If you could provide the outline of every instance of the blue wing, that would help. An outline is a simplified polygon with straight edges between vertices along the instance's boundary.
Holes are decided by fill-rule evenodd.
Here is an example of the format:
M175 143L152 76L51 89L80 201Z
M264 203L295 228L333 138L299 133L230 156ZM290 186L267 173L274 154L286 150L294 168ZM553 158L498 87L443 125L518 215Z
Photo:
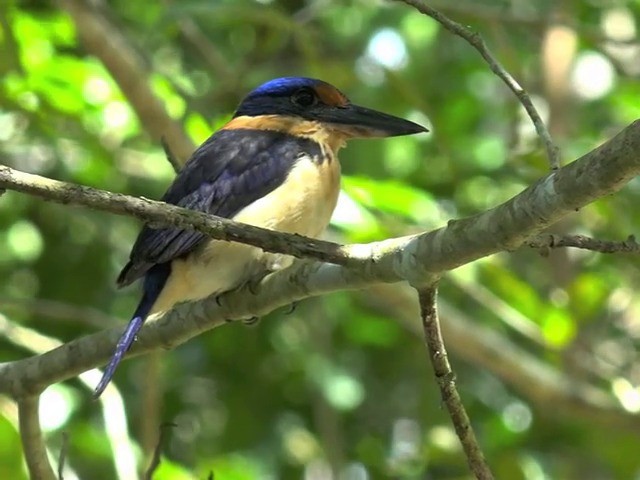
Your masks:
M245 207L274 190L283 183L296 161L305 154L320 158L321 150L317 143L276 131L241 129L226 129L213 134L192 156L162 198L165 202L224 217L232 217ZM205 240L206 236L199 232L175 228L152 228L146 225L140 233L131 252L129 261L118 277L118 285L127 285L141 277L145 277L143 295L133 316L121 337L99 383L94 391L95 399L101 394L110 381L119 363L131 345L171 273L171 261L186 256Z
M320 146L315 142L275 131L240 129L219 130L196 150L162 198L167 203L228 218L232 217L243 208L272 191L283 183L296 160L305 154L320 156ZM125 286L140 278L155 265L166 263L189 254L207 237L203 233L175 228L153 228L145 226L140 233L133 247L129 261L118 277L118 286Z

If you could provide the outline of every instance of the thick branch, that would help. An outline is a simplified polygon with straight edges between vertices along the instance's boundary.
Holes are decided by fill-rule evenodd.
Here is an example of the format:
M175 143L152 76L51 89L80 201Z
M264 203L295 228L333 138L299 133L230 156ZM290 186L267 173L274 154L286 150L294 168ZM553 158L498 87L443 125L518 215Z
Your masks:
M21 399L18 403L20 433L25 457L27 464L31 480L55 480L56 476L49 462L40 426L38 409L39 401L39 396L28 396Z
M178 123L170 117L162 102L153 92L150 87L150 74L145 67L145 63L123 34L93 7L88 2L80 0L59 0L60 6L70 14L84 46L88 52L99 58L117 83L138 116L142 125L149 133L154 140L158 141L163 137L180 159L187 159L194 150L195 146Z
M417 286L428 284L443 272L499 251L515 249L526 240L566 215L603 196L615 192L640 172L640 121L636 121L614 138L575 162L549 174L509 201L493 209L469 218L450 222L448 226L428 233L368 244L337 247L333 244L246 226L146 200L106 193L24 174L0 165L0 188L14 189L65 203L77 203L108 211L132 215L158 223L196 227L215 238L228 239L259 245L264 240L270 251L323 258L345 264L340 266L306 261L297 263L289 269L272 274L263 280L255 294L244 289L226 294L220 307L213 298L182 305L143 328L132 350L132 355L177 345L232 318L243 318L264 315L277 308L301 299L339 290L360 288L378 283L406 280ZM44 355L0 365L0 392L16 396L38 391L50 384L78 374L107 360L121 332L119 327L68 343Z
M495 58L480 35L466 27L452 20L422 0L398 0L412 6L420 12L434 19L450 32L462 38L478 51L490 68L508 87L516 96L525 109L546 149L552 169L556 169L560 167L559 149L554 143L547 128L526 91L518 83Z
M418 290L418 292L424 335L430 359L437 383L440 389L441 395L451 418L457 435L462 445L470 469L478 480L493 480L493 476L486 462L482 451L479 445L464 406L455 385L455 376L450 365L443 340L436 306L437 298L437 285Z

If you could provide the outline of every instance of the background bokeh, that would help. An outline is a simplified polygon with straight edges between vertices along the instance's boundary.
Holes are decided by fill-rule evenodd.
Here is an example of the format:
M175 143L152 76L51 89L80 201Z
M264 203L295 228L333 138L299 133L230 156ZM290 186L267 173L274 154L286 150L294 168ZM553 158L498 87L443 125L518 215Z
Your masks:
M429 126L429 135L351 143L341 154L344 175L343 192L327 238L341 242L367 242L443 226L447 220L483 211L513 196L548 171L548 162L531 124L514 97L469 45L432 21L401 2L313 0L64 1L0 0L0 163L48 177L158 199L174 175L156 137L139 117L96 51L81 43L72 10L80 5L127 40L122 55L133 52L149 76L148 85L180 128L197 144L228 119L244 94L267 79L288 75L316 76L336 85L357 103L411 119ZM303 301L293 313L275 312L251 328L236 322L202 335L175 350L124 362L114 379L119 392L91 402L95 374L49 387L41 398L41 417L52 456L56 457L68 435L66 479L127 479L146 466L162 423L174 422L163 437L162 460L154 479L205 479L213 470L216 479L468 479L465 461L439 397L422 342L415 295L398 284ZM639 260L630 254L605 255L567 249L548 252L522 249L482 260L449 273L441 283L442 321L458 385L488 460L499 479L640 479L640 366L637 355L640 333ZM640 115L640 44L637 40L640 1L446 1L428 3L481 33L497 57L533 96L567 162L596 147ZM138 299L137 287L116 291L114 279L125 261L140 224L132 219L42 201L9 191L0 198L0 361L17 360L128 319ZM640 182L634 180L618 195L600 200L553 227L554 234L577 233L623 241L640 226ZM25 479L14 403L0 396L0 478Z

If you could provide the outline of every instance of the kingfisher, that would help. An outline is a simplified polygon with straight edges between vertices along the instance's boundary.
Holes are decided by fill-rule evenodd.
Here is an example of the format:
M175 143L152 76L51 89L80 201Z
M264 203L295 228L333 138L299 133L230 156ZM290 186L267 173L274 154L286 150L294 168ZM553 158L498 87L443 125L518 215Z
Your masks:
M265 82L246 96L229 122L211 136L193 153L162 198L164 202L269 229L312 237L318 237L327 226L337 203L340 186L340 164L336 154L352 138L388 137L427 132L423 126L404 119L353 104L336 88L321 80L302 77L284 77ZM129 260L116 281L120 288L143 278L143 291L141 299L94 392L96 398L104 391L124 354L128 351L143 323L149 316L167 311L177 303L224 293L290 264L292 257L264 252L258 248L242 244L211 239L201 232L170 227L152 227L145 224L134 243Z

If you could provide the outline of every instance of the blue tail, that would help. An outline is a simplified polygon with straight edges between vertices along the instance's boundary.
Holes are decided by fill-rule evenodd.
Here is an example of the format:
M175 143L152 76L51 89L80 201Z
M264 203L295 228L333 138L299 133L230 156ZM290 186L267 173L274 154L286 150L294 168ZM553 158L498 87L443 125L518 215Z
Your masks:
M146 273L144 280L143 295L134 313L132 318L118 341L114 352L107 366L99 383L93 393L94 400L98 398L110 382L114 374L117 367L125 353L129 350L151 309L161 292L171 272L170 263L156 264Z

